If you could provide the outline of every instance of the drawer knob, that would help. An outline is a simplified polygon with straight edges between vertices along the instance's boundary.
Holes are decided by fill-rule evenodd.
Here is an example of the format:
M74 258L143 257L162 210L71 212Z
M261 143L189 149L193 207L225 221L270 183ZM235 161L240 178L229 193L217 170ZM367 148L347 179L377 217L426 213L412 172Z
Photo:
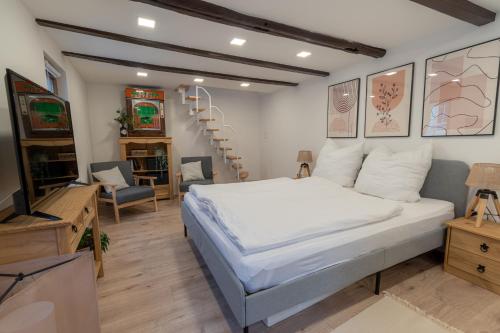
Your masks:
M488 252L489 248L489 247L486 243L482 243L480 246L480 248L481 252L485 253Z
M71 227L73 232L76 233L78 232L78 230L77 226L73 224Z
M483 265L479 264L476 269L479 273L484 273L486 271L486 267Z

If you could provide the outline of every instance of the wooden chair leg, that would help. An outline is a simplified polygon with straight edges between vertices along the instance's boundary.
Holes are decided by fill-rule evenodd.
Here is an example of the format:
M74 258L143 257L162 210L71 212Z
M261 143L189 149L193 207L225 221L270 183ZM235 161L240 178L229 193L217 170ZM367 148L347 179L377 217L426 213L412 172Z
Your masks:
M119 209L117 203L114 203L113 205L114 209L115 219L115 223L118 224L121 222L120 219Z
M155 212L158 212L158 207L157 198L155 195L154 200L154 206Z

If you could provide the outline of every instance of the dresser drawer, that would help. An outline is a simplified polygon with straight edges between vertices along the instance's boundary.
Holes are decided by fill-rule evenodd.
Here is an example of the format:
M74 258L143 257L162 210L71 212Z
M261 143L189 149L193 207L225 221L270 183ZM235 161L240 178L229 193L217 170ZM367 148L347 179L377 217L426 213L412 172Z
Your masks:
M447 264L460 270L467 273L496 284L500 284L500 263L476 254L451 246L449 249Z
M459 229L453 228L451 232L450 246L457 248L482 256L484 256L490 259L495 260L500 262L500 242L496 240L483 236L470 233Z

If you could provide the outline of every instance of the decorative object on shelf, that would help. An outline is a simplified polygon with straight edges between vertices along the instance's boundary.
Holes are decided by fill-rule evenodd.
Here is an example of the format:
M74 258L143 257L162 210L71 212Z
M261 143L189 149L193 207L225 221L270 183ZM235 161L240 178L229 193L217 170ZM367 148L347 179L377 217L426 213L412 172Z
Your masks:
M76 153L72 152L70 153L58 153L58 159L61 160L67 161L68 160L75 160L76 158Z
M467 209L465 217L469 218L476 215L475 227L481 227L489 199L492 198L496 211L498 217L500 213L500 202L497 193L494 189L500 189L500 164L484 163L477 163L474 164L466 181L466 185L470 187L479 188Z
M113 120L117 121L120 125L120 137L124 137L128 136L128 128L132 126L132 123L131 118L127 112L125 111L117 110L116 113L120 115Z
M301 163L299 170L297 174L297 178L310 177L311 173L310 172L309 163L312 163L313 159L312 158L312 152L308 150L302 150L298 152L297 161L297 162Z
M164 103L165 95L163 90L159 90L140 88L126 88L125 93L127 109L127 113L130 118L131 123L128 127L128 134L132 136L148 136L150 137L165 136L165 116Z
M329 86L328 91L327 129L327 138L356 138L357 136L359 101L359 94L360 78L340 83Z
M367 76L365 112L365 123L364 136L368 138L371 137L409 137L410 127L414 63L404 65L373 74Z
M93 252L94 248L94 244L93 233L92 228L86 228L79 243L77 250L80 250L84 248L90 248ZM107 251L109 247L110 239L107 233L101 231L100 236L100 240L101 248L103 253L107 252Z
M498 78L500 63L500 44L499 39L491 41L427 59L426 63L422 129L422 137L449 136L471 136L494 135L498 87Z
M130 156L147 156L148 154L148 150L146 149L133 149L131 150L130 151Z

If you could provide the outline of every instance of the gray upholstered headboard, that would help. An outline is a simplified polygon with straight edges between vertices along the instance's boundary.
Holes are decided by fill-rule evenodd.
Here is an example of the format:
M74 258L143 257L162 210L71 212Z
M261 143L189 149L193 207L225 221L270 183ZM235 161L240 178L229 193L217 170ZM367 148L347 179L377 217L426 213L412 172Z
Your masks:
M433 159L431 168L428 174L422 189L420 193L422 197L448 201L454 203L455 207L455 217L463 216L466 210L468 194L468 187L464 184L469 173L469 166L465 163L461 161L449 160Z

